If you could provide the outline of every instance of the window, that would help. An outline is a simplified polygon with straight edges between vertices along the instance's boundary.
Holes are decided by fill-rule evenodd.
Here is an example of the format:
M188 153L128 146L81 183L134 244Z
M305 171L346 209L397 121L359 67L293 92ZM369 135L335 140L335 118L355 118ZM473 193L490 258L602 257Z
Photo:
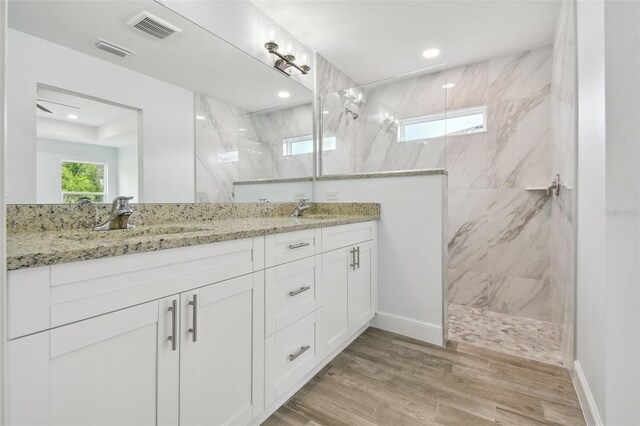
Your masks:
M306 135L297 137L283 139L283 156L288 156L305 154L309 154L313 153L313 139L312 135ZM336 149L336 136L328 136L323 139L323 151L334 150Z
M61 182L63 203L77 203L82 199L87 199L91 201L100 203L105 202L106 196L106 187L105 182L106 168L105 164L74 162L62 161L62 173Z
M238 162L239 156L239 151L229 151L231 152L219 153L217 154L216 159L217 157L217 162L227 163L234 162Z
M454 135L476 133L486 131L486 115L487 111L486 106L481 107L456 110L441 114L401 120L398 127L398 141L409 141L421 139L427 139L440 137L446 135Z

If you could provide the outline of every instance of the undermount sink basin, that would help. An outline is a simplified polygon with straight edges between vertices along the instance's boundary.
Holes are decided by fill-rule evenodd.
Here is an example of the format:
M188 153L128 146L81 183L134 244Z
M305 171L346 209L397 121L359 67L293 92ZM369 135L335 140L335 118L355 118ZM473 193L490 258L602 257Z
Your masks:
M98 239L119 239L132 238L144 236L155 236L168 235L197 232L205 230L203 229L205 228L181 226L150 226L137 228L120 230L98 231L89 230L72 233L66 233L60 236L63 238L78 241Z

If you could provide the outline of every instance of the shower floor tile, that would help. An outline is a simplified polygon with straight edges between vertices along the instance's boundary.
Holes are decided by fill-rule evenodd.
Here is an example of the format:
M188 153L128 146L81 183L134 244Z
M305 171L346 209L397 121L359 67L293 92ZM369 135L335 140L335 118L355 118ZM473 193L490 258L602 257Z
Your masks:
M549 322L503 314L460 305L449 304L449 339L487 349L563 367L563 358L558 344L559 326Z

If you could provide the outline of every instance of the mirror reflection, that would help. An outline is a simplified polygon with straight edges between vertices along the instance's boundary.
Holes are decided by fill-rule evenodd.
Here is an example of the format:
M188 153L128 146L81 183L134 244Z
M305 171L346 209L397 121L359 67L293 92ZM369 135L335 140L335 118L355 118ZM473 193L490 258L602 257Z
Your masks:
M10 2L9 11L7 93L8 142L7 203L55 203L108 202L117 195L133 195L133 202L178 202L291 201L298 195L310 196L313 159L309 150L312 131L312 91L290 76L257 59L155 1L48 1ZM275 190L266 195L254 193L236 195L236 188L250 180L297 178L305 185L294 191ZM138 24L151 20L168 29L162 35Z
M39 84L37 91L37 163L36 202L45 204L60 203L107 202L123 192L138 197L138 110L106 103Z

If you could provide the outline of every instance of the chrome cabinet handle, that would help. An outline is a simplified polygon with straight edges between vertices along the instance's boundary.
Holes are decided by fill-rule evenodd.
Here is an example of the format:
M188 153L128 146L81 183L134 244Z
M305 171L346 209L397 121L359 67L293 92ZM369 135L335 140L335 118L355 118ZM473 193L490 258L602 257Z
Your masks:
M357 268L360 269L360 248L359 245L356 249L355 247L355 253L357 257L356 264Z
M293 354L290 354L289 356L289 360L292 361L299 357L301 355L305 352L310 349L310 346L308 345L304 346L302 346L298 351Z
M304 243L292 244L288 245L288 248L291 249L295 249L305 247L310 245L310 243L306 242L302 242Z
M306 291L310 289L312 287L308 286L304 286L299 289L294 291L290 291L289 294L289 296L294 296Z
M168 309L169 312L171 312L172 322L172 332L168 339L171 343L173 352L177 350L177 341L176 337L177 329L177 300L173 300L171 305Z
M356 269L355 251L355 248L352 248L350 251L351 256L352 258L351 262L349 266L354 270Z
M192 333L192 340L193 342L197 342L197 317L198 313L197 294L193 294L193 300L188 303L193 307L192 316L193 325L191 329L190 327L187 332Z

